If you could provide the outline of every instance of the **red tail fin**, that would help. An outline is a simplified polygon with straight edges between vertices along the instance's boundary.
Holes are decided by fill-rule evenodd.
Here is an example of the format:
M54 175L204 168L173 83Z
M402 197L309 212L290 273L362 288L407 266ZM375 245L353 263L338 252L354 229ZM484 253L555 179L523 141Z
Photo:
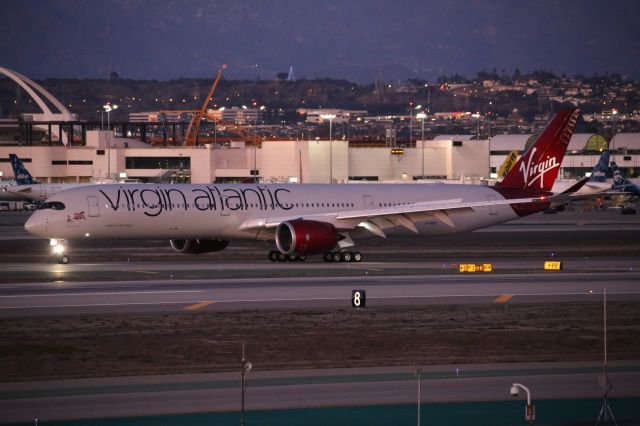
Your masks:
M553 118L538 137L535 143L518 161L503 180L501 186L506 187L539 189L545 191L550 191L557 176L580 111L576 109L559 110Z

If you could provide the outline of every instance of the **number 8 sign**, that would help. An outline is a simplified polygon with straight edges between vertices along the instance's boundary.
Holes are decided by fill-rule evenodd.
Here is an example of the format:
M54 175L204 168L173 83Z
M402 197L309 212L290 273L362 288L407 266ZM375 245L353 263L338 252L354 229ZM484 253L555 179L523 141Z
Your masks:
M351 300L352 308L365 308L366 304L366 297L365 290L352 290L352 296Z

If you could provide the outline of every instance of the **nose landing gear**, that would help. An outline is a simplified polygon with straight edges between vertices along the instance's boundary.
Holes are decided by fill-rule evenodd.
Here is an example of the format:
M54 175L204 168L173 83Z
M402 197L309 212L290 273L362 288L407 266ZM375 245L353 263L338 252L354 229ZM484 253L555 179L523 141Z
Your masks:
M55 239L50 239L50 245L52 248L53 254L57 256L57 262L60 264L68 264L70 260L66 253L66 247L63 241Z

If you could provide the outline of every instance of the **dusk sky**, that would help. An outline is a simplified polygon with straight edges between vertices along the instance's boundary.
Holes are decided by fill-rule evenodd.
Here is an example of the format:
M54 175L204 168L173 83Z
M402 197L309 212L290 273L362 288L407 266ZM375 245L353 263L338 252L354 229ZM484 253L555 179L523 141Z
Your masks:
M273 79L277 72L287 72L292 65L297 78L333 77L368 83L379 77L386 81L413 78L435 80L439 75L458 73L470 77L484 69L513 74L515 67L525 72L543 69L566 75L616 73L635 79L640 79L640 1L502 0L347 0L53 0L1 0L0 5L0 65L37 79L53 77L107 78L113 70L122 78L163 80L184 77L211 78L222 63L230 65L224 76L231 79Z

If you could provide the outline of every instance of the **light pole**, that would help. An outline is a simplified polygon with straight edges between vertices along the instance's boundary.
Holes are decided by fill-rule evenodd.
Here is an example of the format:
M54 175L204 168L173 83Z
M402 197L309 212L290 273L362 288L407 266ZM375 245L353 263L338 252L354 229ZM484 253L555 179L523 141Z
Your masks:
M412 113L414 108L411 106L414 104L410 103L410 109L409 107L410 112L410 116L409 135L409 146L411 146L412 140L412 122L413 117ZM422 108L422 105L417 105L414 109L418 111Z
M241 426L244 426L245 397L246 381L245 377L248 372L252 370L252 363L245 359L245 345L243 340L242 344L242 348L241 371Z
M253 159L253 164L254 182L258 184L257 161L257 129L258 111L264 111L266 106L261 106L255 109L254 132L254 136ZM256 105L254 102L254 108Z
M118 105L111 105L110 103L106 103L103 107L104 111L108 112L107 113L108 130L110 130L110 112L118 108ZM110 174L110 153L111 139L111 135L110 135L107 141L107 163L108 161L107 170L107 179L110 179L111 175Z
M426 114L422 112L421 112L416 115L416 118L420 120L421 122L421 179L424 179L424 121L426 118Z
M611 141L612 145L612 149L614 152L612 159L613 162L615 162L615 145L614 141L615 135L615 119L618 112L616 108L612 109L612 136Z
M329 183L333 183L332 161L333 158L332 153L332 120L337 116L334 114L324 114L320 117L324 119L328 119L330 124L329 129L329 146L330 150L329 154L330 158L330 179Z
M527 395L527 403L525 411L525 420L529 422L529 424L533 424L535 417L535 409L531 402L531 397L530 390L525 386L519 383L514 382L510 388L510 392L513 397L517 397L519 394L519 389L523 389Z
M478 112L474 114L472 114L472 117L476 118L476 140L479 140L479 123L480 113Z
M109 103L106 104L102 106L107 113L107 125L109 131L110 129L110 112L113 110L115 110L119 107L116 104L112 105Z
M417 405L417 426L421 426L421 376L422 370L421 368L417 368L415 373L418 380Z

